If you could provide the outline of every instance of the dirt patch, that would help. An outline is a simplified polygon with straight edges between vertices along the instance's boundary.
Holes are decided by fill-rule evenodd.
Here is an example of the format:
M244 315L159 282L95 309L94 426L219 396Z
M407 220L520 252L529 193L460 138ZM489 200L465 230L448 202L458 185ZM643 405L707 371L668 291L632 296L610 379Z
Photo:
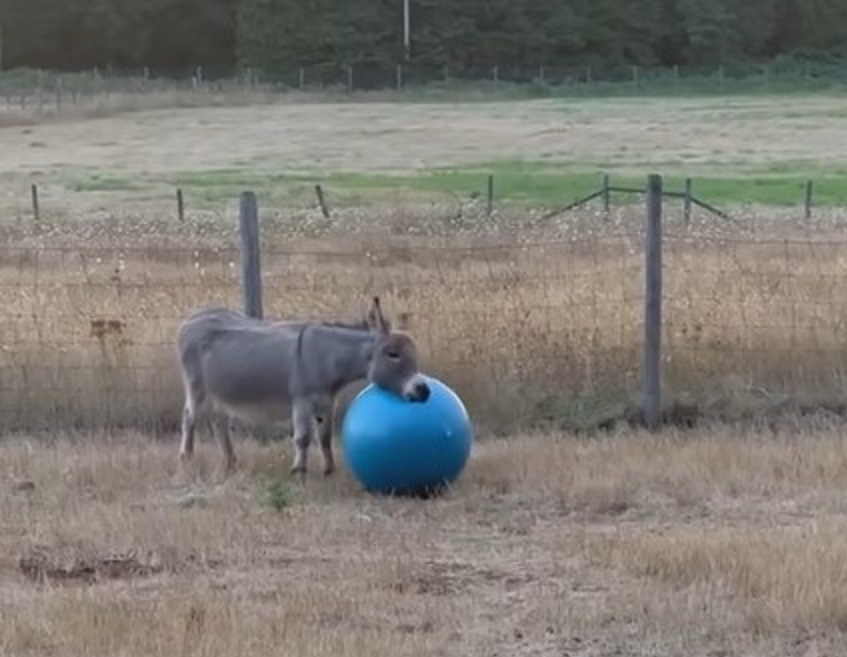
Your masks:
M127 579L152 576L163 571L163 566L142 563L135 555L129 554L97 555L79 556L67 565L57 561L46 549L36 549L20 557L18 561L19 569L26 578L35 583L56 585L57 584L70 585L77 584L92 585L104 580Z
M475 587L492 585L501 586L507 591L529 584L534 580L533 574L525 572L512 572L507 570L481 567L470 564L453 561L437 561L429 560L418 565L404 576L392 578L388 585L389 589L397 593L405 594L443 596L452 595Z

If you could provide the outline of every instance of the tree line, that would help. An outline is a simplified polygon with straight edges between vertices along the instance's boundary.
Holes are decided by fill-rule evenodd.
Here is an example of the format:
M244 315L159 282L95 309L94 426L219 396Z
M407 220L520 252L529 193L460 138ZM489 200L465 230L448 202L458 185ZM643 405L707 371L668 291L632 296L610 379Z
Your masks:
M514 66L712 66L765 61L781 56L840 57L847 46L847 0L558 0L411 0L411 62L460 70L493 65ZM1 0L0 10L3 68L34 67L77 71L94 67L122 69L147 67L178 73L201 65L209 70L231 70L242 65L268 72L289 72L300 67L337 67L343 64L389 66L404 61L402 0L112 0Z

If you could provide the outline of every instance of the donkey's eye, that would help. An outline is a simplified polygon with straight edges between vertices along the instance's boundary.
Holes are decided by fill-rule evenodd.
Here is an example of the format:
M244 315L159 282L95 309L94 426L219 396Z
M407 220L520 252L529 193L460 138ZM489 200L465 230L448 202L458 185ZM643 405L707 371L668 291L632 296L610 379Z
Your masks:
M394 360L399 360L400 358L400 353L397 351L393 350L389 350L386 354L389 359Z

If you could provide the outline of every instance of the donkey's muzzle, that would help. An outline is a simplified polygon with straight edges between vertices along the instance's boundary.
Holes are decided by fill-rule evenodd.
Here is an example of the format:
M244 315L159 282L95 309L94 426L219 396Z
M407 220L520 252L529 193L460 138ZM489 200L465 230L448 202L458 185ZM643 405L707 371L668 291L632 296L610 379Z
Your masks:
M428 399L431 393L430 389L427 383L423 382L417 382L412 388L408 397L410 401L417 402L426 402Z

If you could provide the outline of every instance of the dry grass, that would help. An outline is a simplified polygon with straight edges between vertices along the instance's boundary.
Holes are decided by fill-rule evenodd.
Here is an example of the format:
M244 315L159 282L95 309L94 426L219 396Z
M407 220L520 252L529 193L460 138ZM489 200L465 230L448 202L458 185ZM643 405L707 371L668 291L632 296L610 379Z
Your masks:
M355 171L409 172L435 167L470 166L493 161L548 161L581 170L627 171L642 175L646 166L725 176L741 171L794 164L798 175L845 164L839 138L845 128L840 97L800 96L753 99L698 98L545 100L514 102L408 103L386 102L323 103L306 96L279 97L274 101L236 93L233 97L198 94L195 101L209 106L178 108L180 95L173 96L173 110L153 109L167 104L156 94L135 96L140 110L149 102L150 110L102 117L98 120L75 120L1 129L0 173L57 171L133 175L247 168L272 172Z
M762 413L795 402L823 403L840 412L847 361L843 216L818 214L815 225L790 226L770 212L738 213L741 225L703 221L684 231L675 208L669 208L665 249L665 401L690 401L706 416L754 416L754 428L709 427L654 436L613 428L603 439L579 440L569 434L513 437L537 421L565 427L594 427L621 415L638 393L643 304L641 211L623 210L606 219L587 212L541 222L533 212L507 217L411 204L337 213L328 221L313 212L268 212L263 218L265 301L267 315L345 317L357 315L374 292L420 341L425 368L458 389L483 434L512 434L512 439L480 441L460 486L430 503L375 499L362 494L343 468L332 481L313 477L303 489L287 478L288 444L239 441L240 472L224 484L212 480L217 449L204 441L194 477L178 474L173 431L181 402L172 338L179 319L199 304L239 304L238 258L231 209L193 215L179 226L154 202L63 194L40 227L3 224L0 275L0 413L7 436L0 445L0 653L19 655L489 655L807 655L842 648L847 620L843 495L847 480L847 447L836 422L822 414L811 420ZM458 108L364 106L148 113L98 122L3 129L0 170L88 164L128 172L231 166L234 161L353 163L362 168L402 168L431 158L458 163L490 154L544 154L550 147L550 125L562 129L558 107L490 104L490 121ZM604 120L593 123L597 105L581 105L560 148L579 158L613 127L628 139L678 153L685 130L666 140L653 123L638 124L630 101L604 105ZM668 100L670 111L654 121L683 121L701 131L741 110L730 104L698 108ZM738 121L688 155L703 166L735 149L738 135L750 136L750 124ZM825 162L840 159L830 122L817 117L802 146ZM783 154L785 126L776 120L746 155L760 164ZM439 139L409 139L409 133L442 124ZM172 436L165 445L151 439L147 428ZM228 123L247 135L234 147ZM269 138L268 125L297 132Z
M215 483L209 466L217 456L211 443L200 444L200 473L188 479L177 471L175 443L160 444L138 434L58 437L49 443L16 436L0 445L0 653L13 655L328 655L658 655L799 655L844 644L847 549L843 536L843 493L847 480L844 439L837 426L799 429L769 435L716 428L686 435L626 433L600 440L580 441L566 435L536 436L478 444L464 477L445 497L425 503L368 497L342 468L333 480L311 479L303 489L280 474L286 466L282 448L240 442L241 471L226 483ZM264 505L261 493L269 479L288 489L288 506L279 512Z
M147 90L121 90L97 93L51 92L45 91L32 93L27 91L15 93L7 90L2 94L3 102L0 106L0 128L10 128L72 122L93 119L100 119L124 114L149 111L175 109L253 106L280 100L280 95L267 90L253 89L236 85L220 85L200 89L184 88L174 85L169 89ZM289 102L314 102L316 97L305 94L295 94L285 98Z

